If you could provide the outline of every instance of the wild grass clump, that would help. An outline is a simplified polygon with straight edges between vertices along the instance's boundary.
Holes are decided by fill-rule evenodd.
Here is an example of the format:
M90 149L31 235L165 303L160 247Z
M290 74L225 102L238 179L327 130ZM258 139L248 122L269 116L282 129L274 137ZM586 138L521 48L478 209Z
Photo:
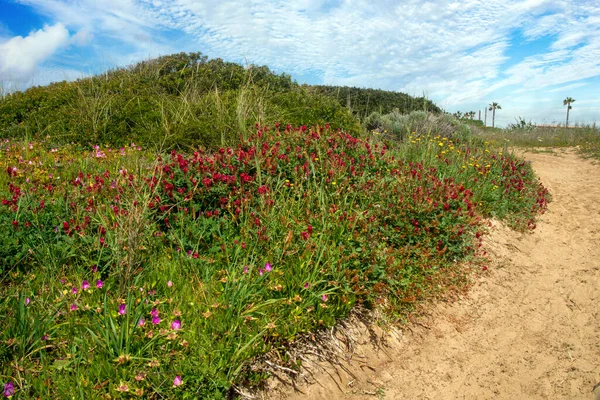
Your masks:
M413 132L417 132L434 136L438 135L444 137L458 137L470 135L470 127L448 114L434 114L421 111L414 111L404 115L397 109L388 114L372 113L365 119L364 124L366 129L373 132L382 133L387 136L396 141L402 141Z
M416 132L401 144L377 134L362 138L328 126L309 128L276 125L272 127L257 126L234 147L154 154L133 144L117 149L101 145L82 150L72 144L54 148L46 141L6 141L1 146L0 199L2 293L0 347L2 380L15 395L27 398L131 398L225 397L234 384L256 385L267 376L265 371L251 367L254 357L289 345L301 334L332 325L359 304L399 318L417 302L435 294L449 274L460 274L459 262L475 255L483 231L482 218L492 216L508 219L518 227L534 229L536 215L544 211L549 197L527 164L506 153L497 153L480 141ZM298 368L282 356L281 363L289 368Z

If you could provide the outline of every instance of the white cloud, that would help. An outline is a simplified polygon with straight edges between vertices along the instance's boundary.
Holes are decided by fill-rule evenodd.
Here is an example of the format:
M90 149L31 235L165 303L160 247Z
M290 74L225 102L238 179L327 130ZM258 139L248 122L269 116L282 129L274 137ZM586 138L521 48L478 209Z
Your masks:
M16 82L21 81L29 81L35 72L38 65L50 57L60 48L68 44L69 38L69 33L63 24L59 23L52 26L46 26L42 29L31 33L26 37L16 36L0 44L0 81Z
M318 76L327 84L340 84L400 90L419 95L425 93L451 111L472 104L486 104L494 100L506 100L505 116L511 108L508 104L534 104L533 96L544 96L559 85L575 90L583 89L576 84L584 79L600 76L600 4L595 0L404 0L298 0L202 0L19 0L79 33L71 40L75 43L93 43L99 57L107 63L126 64L151 56L180 51L201 51L209 55L234 61L266 64L277 70L300 75ZM549 48L532 48L534 52L512 60L514 43L510 40L516 33L530 44L542 38L550 42Z

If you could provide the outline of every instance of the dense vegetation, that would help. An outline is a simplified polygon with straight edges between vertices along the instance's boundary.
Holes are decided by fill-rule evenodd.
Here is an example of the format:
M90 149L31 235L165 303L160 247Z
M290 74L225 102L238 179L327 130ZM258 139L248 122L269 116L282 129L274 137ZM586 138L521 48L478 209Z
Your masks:
M224 398L238 386L257 386L268 374L253 363L257 356L277 349L285 368L299 368L286 358L284 349L305 333L333 325L356 305L376 309L393 320L400 318L418 302L442 291L446 281L458 282L467 274L462 262L476 256L488 216L503 219L519 229L535 229L536 216L545 210L549 197L528 163L471 135L470 128L446 116L415 112L403 118L398 112L371 117L374 130L363 130L350 113L331 98L308 93L285 77L260 68L250 76L230 64L183 54L167 60L149 62L73 84L62 83L11 96L6 103L20 110L39 92L42 103L19 115L19 124L8 123L2 131L7 139L0 144L0 271L0 372L6 393L24 398ZM53 93L59 98L73 88L80 101L95 98L118 102L131 92L140 104L120 104L129 111L111 107L94 132L90 109L82 107L76 119L69 116L75 105L58 101L55 124L45 105ZM260 124L278 116L319 122L329 116L339 125ZM173 149L161 152L158 140L139 127L167 122L168 136L158 126L154 132ZM190 114L215 130L184 131ZM156 98L175 108L154 119ZM141 142L118 147L120 135L135 135ZM233 115L221 107L229 91ZM211 117L189 111L215 107ZM35 121L45 121L47 128L33 131ZM122 112L134 119L116 124ZM258 113L238 114L241 105ZM93 95L79 94L88 83ZM57 137L77 142L57 144ZM168 120L179 113L187 114L179 120ZM237 84L230 71L240 71ZM92 125L76 125L79 118Z
M297 126L329 123L333 128L342 127L356 134L358 128L346 105L357 115L366 115L369 110L388 112L395 108L405 112L425 109L439 112L439 107L422 98L414 98L409 95L378 90L319 86L309 87L297 85L287 74L275 74L266 67L251 66L247 67L217 59L209 59L199 53L180 53L142 62L127 68L119 68L104 74L71 82L62 82L15 93L0 100L0 138L17 137L35 139L50 137L51 143L60 144L76 142L85 145L100 143L118 146L134 142L162 148L187 148L198 145L214 148L237 143L256 123L270 125L280 122Z
M340 104L350 109L355 116L362 120L374 112L381 114L387 114L395 111L402 114L408 114L414 111L423 111L433 113L440 113L442 110L431 101L424 97L414 97L405 93L366 88L315 85L308 88L310 92L320 94L337 99Z
M10 95L0 101L0 137L24 137L34 139L50 137L52 143L60 144L73 142L88 145L98 143L118 146L134 142L143 142L148 146L189 148L198 145L215 148L221 145L236 143L255 123L270 124L283 121L300 126L329 123L336 127L342 126L352 130L354 120L348 111L332 98L316 94L311 94L291 80L289 75L272 73L267 67L243 66L218 59L209 59L199 53L181 53L139 63L128 68L121 68L96 76L72 82L62 82L43 87L36 87Z

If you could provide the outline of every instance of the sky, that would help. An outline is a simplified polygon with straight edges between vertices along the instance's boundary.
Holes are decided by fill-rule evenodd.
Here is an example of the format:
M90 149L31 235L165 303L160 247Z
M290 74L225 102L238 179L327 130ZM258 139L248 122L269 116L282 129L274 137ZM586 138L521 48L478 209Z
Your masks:
M494 101L503 108L496 111L496 125L505 126L520 117L538 124L564 123L566 111L563 101L567 96L576 100L570 113L570 123L592 123L600 121L600 0L458 0L454 1L386 0L0 0L0 89L7 91L64 80L76 79L165 54L198 51L210 57L245 64L267 65L274 71L287 73L300 83L369 87L427 96L448 112L481 110Z

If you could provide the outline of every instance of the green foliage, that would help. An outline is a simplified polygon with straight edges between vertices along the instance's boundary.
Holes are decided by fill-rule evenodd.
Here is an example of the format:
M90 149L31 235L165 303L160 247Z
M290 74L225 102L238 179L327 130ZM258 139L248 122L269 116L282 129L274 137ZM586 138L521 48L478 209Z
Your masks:
M402 140L415 131L423 134L438 135L445 137L460 136L467 136L471 133L468 125L456 119L452 116L448 114L433 114L422 111L414 111L408 114L402 114L397 111L394 111L388 114L382 115L378 113L373 113L366 118L364 124L367 130L372 131L389 136L395 140Z
M309 87L311 92L314 92L335 98L340 104L345 106L352 110L353 114L362 120L366 118L373 113L386 114L390 113L394 111L402 114L406 114L416 111L422 111L436 113L440 113L441 109L432 102L424 97L414 97L404 93L388 91L376 89L349 87L331 86L322 86L318 85Z
M391 116L407 123L404 140L379 132L359 136L329 127L254 127L237 146L210 151L151 153L134 146L116 150L102 145L85 151L71 145L52 147L49 142L10 142L1 144L0 225L4 240L0 313L4 325L0 337L1 374L15 384L19 396L48 398L145 397L178 398L190 394L202 398L224 398L232 385L254 386L268 375L255 361L262 353L279 351L305 333L333 325L358 304L379 310L392 318L400 318L419 301L436 294L448 279L459 280L466 272L458 262L474 256L483 230L482 216L508 219L515 227L534 229L536 215L544 210L549 197L527 164L508 154L496 153L447 116L432 116L416 111L407 116ZM288 101L298 105L291 118L325 118L286 92L276 99L289 111ZM431 135L435 123L454 127L447 135ZM328 98L321 98L324 114L327 110ZM279 361L288 368L298 368L284 359Z
M336 127L353 130L356 124L345 108L332 99L299 87L287 74L276 74L263 66L243 66L218 59L210 60L199 53L180 53L142 62L130 67L113 70L101 75L72 82L62 82L11 94L0 101L0 138L38 139L50 136L51 143L62 144L75 142L83 145L106 144L121 146L134 142L143 142L147 145L163 149L176 147L183 148L201 145L210 148L236 143L257 124L280 122L311 125L330 123Z

